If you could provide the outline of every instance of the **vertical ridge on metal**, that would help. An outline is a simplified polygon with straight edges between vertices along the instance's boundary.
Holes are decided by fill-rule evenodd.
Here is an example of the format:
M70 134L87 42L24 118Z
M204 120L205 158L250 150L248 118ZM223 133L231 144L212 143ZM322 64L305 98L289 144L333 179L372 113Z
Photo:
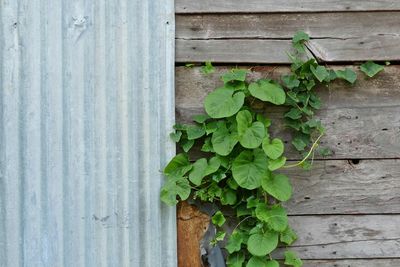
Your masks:
M160 170L175 152L168 136L174 122L174 13L173 0L160 1L144 0L0 0L0 266L15 267L23 266L42 267L99 266L176 267L176 238L175 209L164 206L159 199L159 190L163 181Z

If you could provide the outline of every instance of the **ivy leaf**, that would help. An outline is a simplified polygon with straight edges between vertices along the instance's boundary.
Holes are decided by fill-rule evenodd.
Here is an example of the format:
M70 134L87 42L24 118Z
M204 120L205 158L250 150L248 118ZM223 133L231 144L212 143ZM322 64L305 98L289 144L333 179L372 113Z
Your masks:
M196 64L190 63L186 63L185 66L187 68L193 68L195 65Z
M206 132L207 135L214 132L218 129L218 123L217 121L213 121L211 122L206 124L205 128Z
M218 157L213 157L207 163L207 159L203 158L200 159L196 161L193 165L193 167L189 175L189 180L198 187L201 183L204 177L216 172L219 169L220 165L220 161Z
M212 222L213 224L218 226L220 227L224 224L226 220L222 212L221 211L217 211L212 217Z
M205 64L202 68L203 75L204 74L210 74L215 72L215 68L214 67L210 61L206 61L208 62L205 62Z
M227 232L218 231L216 234L214 239L217 241L223 241L225 239L226 233Z
M285 259L285 260L284 264L287 265L297 267L301 267L303 264L302 260L299 258L298 257L296 253L292 251L287 251L284 253Z
M221 77L224 83L227 83L233 81L245 81L248 71L249 70L241 69L232 69L230 72L226 73Z
M229 154L237 143L238 141L238 137L236 132L231 132L226 128L226 124L224 122L220 122L217 129L213 134L211 140L212 145L215 151L218 155L225 156Z
M177 204L178 202L176 198L179 196L181 200L185 200L189 197L191 190L191 188L189 182L186 178L177 176L168 176L166 182L161 189L160 195L160 199L165 203L168 205L172 206Z
M293 46L298 52L303 53L305 52L304 43L304 42L310 40L309 35L302 31L298 31L294 36L292 40Z
M283 232L287 227L288 225L288 221L287 214L285 209L279 205L277 205L273 206L269 209L265 203L259 203L256 209L256 215L258 219L264 222L266 222L269 227L275 231L279 232Z
M235 190L239 187L239 186L233 178L229 178L227 181L228 186L232 189Z
M204 128L194 125L189 125L186 130L187 134L188 140L192 140L197 139L201 137L206 133Z
M296 104L297 103L300 101L297 97L297 94L296 93L292 91L288 91L287 94L289 97L289 99L293 100Z
M203 145L201 149L201 151L206 152L215 152L212 146L211 142L211 138L206 138Z
M204 104L207 114L212 118L220 118L229 117L237 113L243 105L245 96L243 92L237 92L234 94L235 91L232 89L224 88L223 87L217 89L206 96Z
M224 205L232 205L236 204L237 199L236 192L236 191L229 188L225 188L221 196L221 204Z
M230 254L227 258L227 259L226 263L228 267L242 267L243 264L245 260L245 256L243 252L237 252L239 253Z
M280 241L288 245L290 245L295 241L298 239L297 234L288 226L284 231L280 233Z
M320 155L324 157L332 155L333 151L332 153L332 150L327 147L319 147L318 152Z
M236 116L237 126L239 141L242 146L246 148L257 148L261 143L265 135L265 128L263 123L257 121L252 124L252 116L250 112L245 110L239 112Z
M345 80L352 84L356 81L357 77L357 74L351 69L347 68L344 70L336 70L335 73L337 77Z
M311 94L310 97L309 105L315 109L319 109L321 106L321 101L319 97L317 95Z
M197 114L199 115L195 115L192 117L195 122L200 123L204 123L207 119L211 118L206 114Z
M267 101L272 103L276 105L281 105L285 103L286 95L284 91L280 85L269 80L264 79L260 79L255 83L251 83L249 86L249 90L251 95L263 101Z
M226 250L231 254L234 252L242 250L241 249L241 245L243 242L243 238L242 234L238 231L235 230L231 235L228 240L227 244L225 247Z
M292 143L298 151L303 151L307 145L308 144L304 142L301 138L297 137L295 137L292 141Z
M194 144L194 140L186 140L182 142L181 146L184 151L184 152L188 152L193 146Z
M261 257L265 256L271 252L277 247L278 243L278 233L274 232L267 231L264 233L258 233L250 235L250 236L247 243L247 248L250 253L255 256Z
M233 177L238 184L243 188L251 190L260 187L262 178L269 175L269 172L267 166L268 160L264 152L260 149L255 149L254 151L250 151L246 150L240 153L233 162L232 167L232 173Z
M314 75L320 82L324 81L328 76L329 78L329 74L328 72L324 66L319 66L315 67L312 65L311 64L310 69L311 71Z
M284 75L283 77L282 75L282 80L286 87L290 89L292 89L299 86L300 84L300 82L295 75Z
M270 171L274 171L284 166L286 162L286 157L281 157L277 159L273 159L269 160L268 168Z
M285 117L295 120L300 119L302 116L302 111L297 108L291 108L288 112L284 114L284 118Z
M360 66L361 71L365 73L368 77L373 77L377 74L384 69L384 67L371 61L368 61Z
M285 126L289 127L297 131L301 130L300 129L302 124L301 123L299 120L295 120L287 118L285 118Z
M267 129L271 124L271 119L267 118L260 114L257 114L256 118L257 120L258 121L264 124L264 125Z
M170 137L175 143L179 142L182 135L182 132L181 131L178 131L170 133Z
M262 147L265 153L269 158L273 159L277 159L283 154L284 150L284 145L281 139L277 138L274 138L270 143L268 139L264 139L262 145Z
M263 189L269 194L280 201L286 201L290 199L292 195L292 187L290 183L289 179L286 175L282 174L273 174L269 177L264 177L261 184Z
M308 34L303 31L299 31L297 32L296 32L292 40L293 44L306 41L310 40L310 38Z
M187 154L184 153L180 153L173 158L164 169L164 174L168 176L174 176L181 177L183 176L192 169L192 166L189 161Z

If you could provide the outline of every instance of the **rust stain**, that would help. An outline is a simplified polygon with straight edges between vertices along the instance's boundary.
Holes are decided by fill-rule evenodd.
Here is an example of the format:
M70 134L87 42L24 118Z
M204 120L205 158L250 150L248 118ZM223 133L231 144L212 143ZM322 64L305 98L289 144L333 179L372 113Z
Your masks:
M204 267L201 259L200 248L200 242L208 228L210 221L210 219L208 215L198 210L195 206L191 205L186 202L183 202L178 205L177 213L178 255L178 267Z

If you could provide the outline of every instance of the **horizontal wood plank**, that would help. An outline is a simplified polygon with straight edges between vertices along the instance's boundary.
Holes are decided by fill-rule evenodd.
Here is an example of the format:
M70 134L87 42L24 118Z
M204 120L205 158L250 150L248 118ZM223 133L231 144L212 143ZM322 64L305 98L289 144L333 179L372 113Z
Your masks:
M329 159L370 158L400 158L400 109L400 67L396 66L385 67L385 71L373 79L366 79L358 70L359 80L353 87L339 81L334 83L329 88L320 88L319 93L325 106L315 115L322 120L327 129L327 133L322 140L322 144L331 148L333 152ZM190 122L192 115L204 112L202 103L206 95L217 87L221 86L220 75L228 69L224 67L218 67L216 73L205 77L198 68L191 68L177 67L176 72L176 110L178 122ZM266 112L273 120L272 134L276 136L282 136L287 143L291 140L291 132L284 127L281 118L285 108L270 106L266 108ZM278 78L289 71L287 67L255 67L249 76L249 80L264 77ZM298 159L299 155L288 145L286 155L292 159ZM355 69L356 67L347 66Z
M237 39L215 40L192 40L176 39L176 62L199 62L210 61L220 63L257 63L286 64L290 63L287 52L292 51L291 40L260 40L256 39L248 40ZM395 61L400 60L400 36L382 36L378 39L373 36L350 39L320 39L310 40L307 45L308 49L319 61L328 62L339 62L362 61L372 60L377 61Z
M350 259L348 260L304 260L304 267L396 267L400 266L400 259L371 259L367 260L355 259Z
M396 258L400 257L400 215L363 215L359 216L343 215L335 216L295 216L289 218L291 225L298 234L299 239L289 248L297 252L302 259L348 259L361 258L365 259L372 258ZM275 256L282 256L279 252Z
M234 39L224 40L190 40L176 39L176 62L202 62L209 61L223 63L267 63L265 62L280 64L288 63L287 51L292 51L292 49L290 41L283 40L240 40Z
M304 215L305 214L367 214L400 213L400 160L362 160L358 161L344 160L330 160L326 161L314 161L312 169L307 171L296 168L281 171L290 177L294 192L291 200L285 204L290 214Z
M237 0L204 0L200 1L186 0L175 0L175 9L176 13L233 13L274 12L316 12L351 11L377 11L400 10L400 2L392 0L308 0L287 0L283 2L274 0L249 0L245 1Z
M400 12L382 12L378 13L374 12L344 13L312 13L300 14L296 13L290 14L227 14L179 15L176 16L176 38L181 39L275 39L291 39L296 32L300 30L307 32L312 39L350 39L361 38L370 36L378 40L384 36L400 36Z

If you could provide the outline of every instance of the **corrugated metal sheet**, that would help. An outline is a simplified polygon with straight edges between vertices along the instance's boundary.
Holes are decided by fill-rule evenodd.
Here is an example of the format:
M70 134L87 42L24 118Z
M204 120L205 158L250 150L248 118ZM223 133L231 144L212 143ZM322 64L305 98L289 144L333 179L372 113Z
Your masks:
M174 120L173 47L174 32L173 1L129 0L0 0L0 128L0 266L49 266L53 267L72 266L164 266L176 266L176 254L175 209L163 206L159 200L159 189L163 179L159 170L174 153L174 146L167 137Z

